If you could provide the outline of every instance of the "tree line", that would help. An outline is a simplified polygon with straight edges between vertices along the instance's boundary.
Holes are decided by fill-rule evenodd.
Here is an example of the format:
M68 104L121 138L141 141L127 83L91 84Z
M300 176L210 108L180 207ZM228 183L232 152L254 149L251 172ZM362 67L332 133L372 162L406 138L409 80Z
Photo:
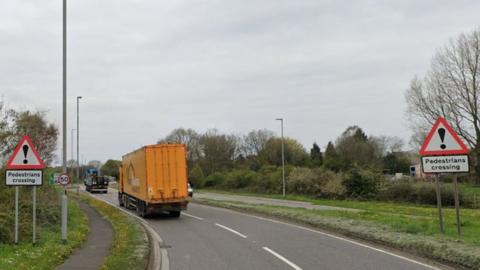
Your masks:
M158 143L181 143L187 145L187 158L190 171L190 180L195 187L213 186L218 185L217 181L211 179L217 174L240 170L254 172L269 171L273 173L282 165L281 152L282 139L278 137L270 130L253 130L245 135L224 134L215 129L209 130L202 134L192 129L184 128L179 128L172 131L165 137L159 140ZM377 136L367 136L359 126L350 126L333 142L329 142L324 152L315 141L308 151L299 141L293 138L284 138L285 150L285 159L289 173L294 167L315 168L336 172L347 172L353 169L366 169L382 173L408 173L411 162L409 153L402 151L403 141L397 137Z

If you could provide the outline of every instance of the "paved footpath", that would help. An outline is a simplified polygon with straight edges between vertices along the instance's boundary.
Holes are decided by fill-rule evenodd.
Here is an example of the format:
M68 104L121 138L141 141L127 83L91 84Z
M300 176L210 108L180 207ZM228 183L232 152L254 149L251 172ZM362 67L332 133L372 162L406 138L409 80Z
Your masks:
M81 201L80 206L87 215L89 219L90 232L86 243L72 254L70 258L66 260L63 264L56 268L58 270L98 270L110 252L113 241L114 233L113 229L110 223L101 216L96 210Z

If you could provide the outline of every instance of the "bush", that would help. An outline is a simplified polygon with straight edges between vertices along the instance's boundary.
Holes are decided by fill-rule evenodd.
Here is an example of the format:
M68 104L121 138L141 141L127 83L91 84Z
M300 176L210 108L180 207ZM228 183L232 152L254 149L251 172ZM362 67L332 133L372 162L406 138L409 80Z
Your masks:
M390 201L406 202L423 204L436 205L437 203L435 183L430 182L420 182L400 181L391 185L379 194L378 198L381 200ZM454 187L450 184L442 184L441 189L442 205L449 206L454 206ZM463 192L459 189L459 195L460 205L465 203Z
M205 180L205 187L219 187L223 182L225 178L225 176L224 174L219 172L217 172L210 174Z
M253 183L257 182L258 175L256 172L249 170L246 169L242 170L234 170L230 172L225 175L225 180L222 185L226 188L233 189L241 189L245 188L249 186Z
M362 169L352 169L346 176L344 182L346 188L346 192L349 196L362 199L367 199L376 197L382 188L386 185L387 181L384 175L380 173Z
M189 176L189 180L192 186L196 188L200 188L204 187L205 183L205 177L201 168L197 163L190 171Z
M325 184L322 188L322 197L332 198L335 199L339 199L345 197L346 189L344 182L343 175L330 171L326 171L326 174L330 176L329 177Z
M289 175L286 181L286 186L289 193L293 192L293 193L313 195L320 193L322 183L319 182L318 176L313 169L299 167L294 169Z
M301 168L300 167L292 170L287 181L287 187L290 192L301 194L311 195L319 197L336 198L344 197L346 189L343 183L344 180L342 175L331 171L318 168L317 169Z
M37 230L44 228L48 229L56 227L60 221L58 193L53 186L48 185L48 172L46 171L43 178L44 185L37 188ZM5 171L0 169L0 243L14 242L14 214L15 208L14 204L15 192L15 188L11 187L5 186ZM31 219L32 203L32 188L28 187L19 187L19 235L24 236L31 235L32 229Z

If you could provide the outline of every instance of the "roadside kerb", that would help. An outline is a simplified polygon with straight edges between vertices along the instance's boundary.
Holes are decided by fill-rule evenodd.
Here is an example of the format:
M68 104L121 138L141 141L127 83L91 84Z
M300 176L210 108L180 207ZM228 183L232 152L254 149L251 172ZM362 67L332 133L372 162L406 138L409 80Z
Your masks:
M95 199L103 202L108 204L113 207L137 219L142 225L145 229L147 233L151 247L150 252L150 257L148 265L148 270L170 270L168 254L167 250L161 247L163 241L156 231L151 228L147 222L141 218L107 201L101 199L89 193L83 192L84 193Z

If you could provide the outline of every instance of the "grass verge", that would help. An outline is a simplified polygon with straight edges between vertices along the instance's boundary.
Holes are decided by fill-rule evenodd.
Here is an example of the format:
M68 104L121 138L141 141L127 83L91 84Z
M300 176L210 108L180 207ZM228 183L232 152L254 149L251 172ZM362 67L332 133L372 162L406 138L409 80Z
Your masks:
M118 269L141 270L145 270L148 264L149 250L149 242L145 231L141 224L136 220L108 204L85 195L80 194L79 198L93 207L112 224L114 231L114 240L111 252L100 269Z
M420 213L420 218L414 217L404 213L411 213L412 209L405 209L398 214L398 207L382 213L369 210L357 212L329 210L312 210L280 206L249 204L244 202L201 199L196 198L195 202L221 207L281 218L309 225L348 236L388 246L452 265L470 269L480 269L480 249L478 245L443 235L423 233L429 230L428 226L422 225L434 222L429 209ZM447 215L447 226L451 226L452 220ZM379 207L385 209L385 205ZM478 234L472 237L478 238Z
M68 224L69 236L67 243L63 244L61 241L60 226L56 229L40 229L37 233L37 243L34 247L31 242L26 239L17 245L0 244L0 269L17 269L22 270L53 269L60 264L78 247L86 240L89 229L87 216L80 208L77 202L69 202L69 220Z

